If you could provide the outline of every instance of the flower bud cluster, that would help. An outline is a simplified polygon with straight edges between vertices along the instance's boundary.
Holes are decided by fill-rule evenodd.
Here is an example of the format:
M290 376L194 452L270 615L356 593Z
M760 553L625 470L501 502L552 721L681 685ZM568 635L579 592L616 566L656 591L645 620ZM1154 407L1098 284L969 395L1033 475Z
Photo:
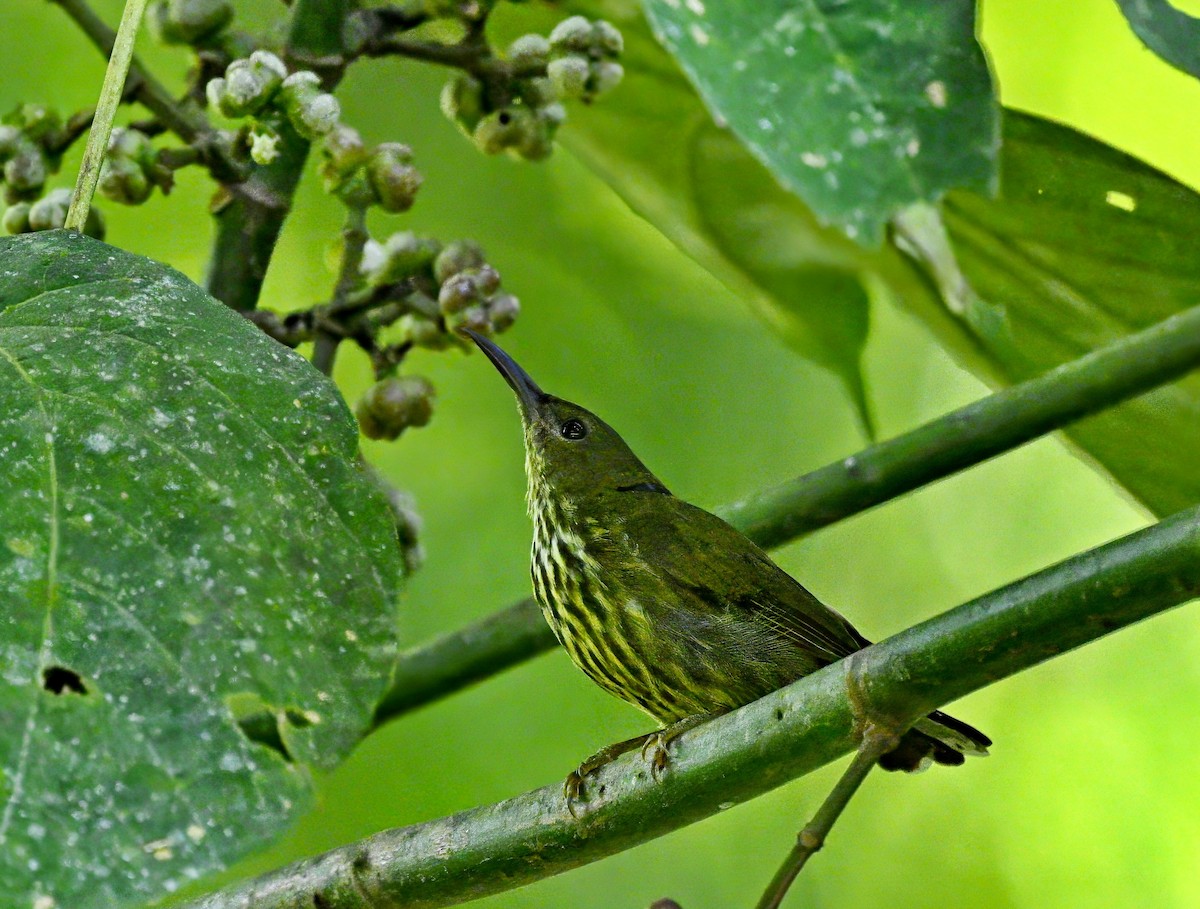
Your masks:
M579 100L588 103L615 87L624 74L618 59L624 46L620 32L607 21L575 16L562 21L547 37L537 34L525 34L511 43L504 57L509 81L499 92L472 74L459 74L444 86L441 99L442 112L459 126L485 154L507 153L529 160L538 160L551 155L555 133L567 117L562 101ZM505 103L497 103L497 97L505 98Z
M303 70L289 74L283 61L276 54L260 49L246 58L236 60L229 64L223 77L214 78L207 83L206 94L209 104L226 116L235 119L250 117L261 118L257 130L251 129L251 153L257 163L269 163L274 157L275 130L270 127L271 115L283 114L297 133L312 142L331 134L339 125L340 107L334 96L322 90L319 77L311 71Z
M372 148L366 147L359 134L348 126L340 125L325 138L322 147L325 159L322 170L326 190L336 196L349 206L364 208L376 204L389 213L402 213L412 207L424 179L413 163L412 149L402 143L382 143Z
M379 287L407 282L411 290L408 296L408 313L399 321L407 342L420 347L442 349L462 342L455 332L461 326L486 335L503 332L513 325L520 311L519 300L513 295L502 291L500 274L487 262L481 247L469 241L455 241L443 246L433 239L418 237L410 231L392 234L383 244L371 240L364 249L363 271L369 285Z
M618 59L623 51L623 36L613 25L603 20L590 21L582 16L573 16L559 23L549 36L550 59L547 65L547 74L559 96L565 99L576 99L589 102L611 90L622 80L624 71Z

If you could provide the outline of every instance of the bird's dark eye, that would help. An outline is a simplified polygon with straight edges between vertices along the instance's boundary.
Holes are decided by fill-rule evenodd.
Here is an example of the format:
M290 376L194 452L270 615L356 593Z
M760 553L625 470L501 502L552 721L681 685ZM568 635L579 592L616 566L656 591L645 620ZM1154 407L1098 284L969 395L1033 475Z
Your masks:
M587 426L581 421L577 419L569 419L562 424L560 428L561 435L566 439L571 440L579 440L584 438L588 432Z

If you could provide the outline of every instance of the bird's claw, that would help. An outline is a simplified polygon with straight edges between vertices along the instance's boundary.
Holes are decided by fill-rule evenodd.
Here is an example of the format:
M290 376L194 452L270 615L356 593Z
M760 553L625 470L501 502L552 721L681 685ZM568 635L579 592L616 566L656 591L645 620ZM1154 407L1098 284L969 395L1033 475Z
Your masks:
M642 759L647 761L650 765L652 779L657 782L662 772L667 766L670 760L668 748L670 740L661 734L656 733L648 736L641 749Z

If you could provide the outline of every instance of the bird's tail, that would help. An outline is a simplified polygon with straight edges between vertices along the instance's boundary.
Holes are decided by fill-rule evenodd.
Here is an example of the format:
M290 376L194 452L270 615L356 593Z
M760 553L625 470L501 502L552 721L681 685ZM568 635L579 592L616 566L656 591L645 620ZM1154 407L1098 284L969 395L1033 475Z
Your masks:
M940 711L936 711L917 721L912 729L903 736L898 746L879 759L879 766L886 770L900 770L914 772L926 769L932 763L959 765L964 763L966 756L986 756L992 742L986 735L968 724Z

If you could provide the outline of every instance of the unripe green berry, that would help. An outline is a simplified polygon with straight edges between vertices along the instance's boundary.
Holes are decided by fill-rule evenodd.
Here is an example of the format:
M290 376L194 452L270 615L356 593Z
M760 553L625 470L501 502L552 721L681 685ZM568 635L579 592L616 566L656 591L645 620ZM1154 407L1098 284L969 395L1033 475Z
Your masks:
M586 58L576 55L569 55L550 61L547 68L547 74L559 97L569 99L576 99L586 95L588 82L591 75L591 64Z
M356 406L356 414L363 432L368 438L394 440L407 428L427 425L432 415L436 391L428 380L419 376L403 376L382 380L367 390Z
M284 109L295 130L304 138L313 141L331 133L338 125L340 114L340 105L332 95L321 91L319 76L309 71L301 71L288 76L283 82L280 93Z
M386 211L396 213L406 211L412 207L423 179L417 169L411 165L412 153L408 146L397 143L385 143L376 147L367 164L367 174L370 184L378 198L380 206Z
M483 87L479 81L467 74L459 74L444 85L440 98L441 110L446 117L469 133L473 132L483 116Z
M143 203L150 197L153 187L140 163L128 158L119 157L105 159L102 166L97 190L106 198L112 201L128 205L138 205Z
M433 264L433 276L440 285L453 276L471 269L477 269L487 265L482 248L472 241L458 240L447 244L437 257Z
M583 53L591 49L593 42L593 31L592 24L585 16L572 16L559 23L551 32L549 36L549 44L552 52L567 53Z
M227 0L155 0L147 12L148 23L158 39L166 44L194 44L218 32L230 22L233 16L233 9Z
M72 191L64 188L59 188L53 190L45 196L33 203L28 213L30 230L35 231L58 229L64 226L66 215L71 201Z
M487 303L487 314L495 332L499 333L505 331L515 323L520 311L519 301L513 294L501 293L492 297Z
M497 292L501 283L500 273L492 266L485 263L476 268L470 269L464 272L472 277L483 296L488 297Z
M624 71L623 66L617 62L601 60L593 63L591 69L591 77L589 85L592 94L597 97L606 93L616 87L623 80Z
M16 154L5 163L3 173L5 181L11 194L22 196L39 191L46 181L48 172L46 159L41 149L27 139L20 143Z
M531 33L519 37L511 43L507 50L506 56L512 65L532 69L545 66L550 54L550 43L543 35Z
M19 202L8 207L4 212L2 224L5 231L10 234L22 234L30 231L29 216L31 205L27 202Z
M535 109L558 102L558 93L552 81L548 78L543 76L524 80L518 83L518 93L526 105Z
M534 113L526 107L507 107L490 114L480 121L475 130L473 137L476 146L486 154L496 154L507 149L519 146L534 125Z

